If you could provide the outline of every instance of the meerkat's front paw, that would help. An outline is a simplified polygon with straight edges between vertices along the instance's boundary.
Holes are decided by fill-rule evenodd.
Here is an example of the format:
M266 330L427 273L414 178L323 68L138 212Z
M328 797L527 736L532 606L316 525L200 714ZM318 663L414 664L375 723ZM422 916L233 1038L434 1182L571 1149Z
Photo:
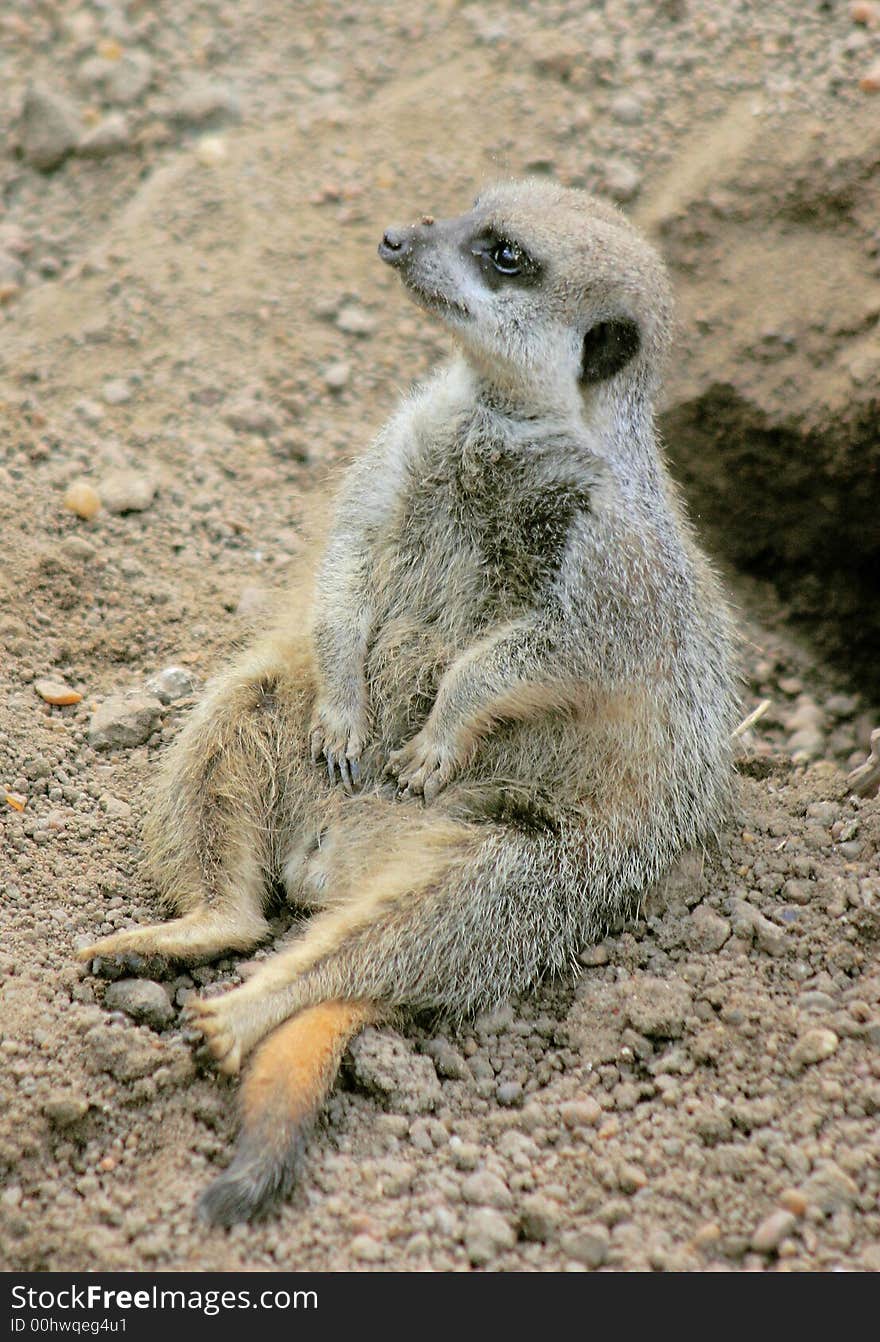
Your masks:
M310 747L312 762L317 763L324 757L331 785L336 783L336 770L346 792L351 793L360 783L361 776L359 760L366 743L366 728L362 722L344 716L320 703L316 708L310 729Z
M460 762L455 753L450 747L429 737L423 730L402 748L392 753L388 762L387 771L396 777L400 789L407 795L418 794L423 795L426 802L431 802L455 775L460 767Z

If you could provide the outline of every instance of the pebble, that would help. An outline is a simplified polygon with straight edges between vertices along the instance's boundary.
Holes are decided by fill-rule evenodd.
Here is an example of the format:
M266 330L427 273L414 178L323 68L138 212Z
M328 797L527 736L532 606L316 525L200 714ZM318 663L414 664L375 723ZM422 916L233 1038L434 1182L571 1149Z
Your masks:
M876 93L880 92L880 62L878 62L867 71L861 78L859 82L859 87L863 92L872 93Z
M133 1080L150 1075L159 1064L162 1055L154 1044L140 1032L130 1027L126 1029L113 1027L102 1023L94 1026L82 1037L87 1066L93 1071L106 1072L123 1081Z
M0 303L8 303L19 295L24 278L24 268L20 260L5 251L0 251Z
M239 119L241 114L239 103L235 95L227 85L206 79L196 78L172 102L165 112L167 119L180 126L216 127Z
M610 952L604 942L587 948L579 954L578 958L580 963L587 968L600 967L610 962Z
M513 1199L509 1188L501 1178L487 1170L478 1170L466 1178L462 1184L461 1194L464 1201L470 1204L491 1207L501 1210L509 1209L512 1205Z
M691 995L685 984L679 981L656 978L647 975L629 984L625 1008L631 1027L647 1037L678 1038L683 1032L685 1017L690 1014L692 1003Z
M438 1076L449 1079L462 1080L470 1079L471 1073L462 1055L449 1041L442 1037L427 1040L422 1046L422 1051L432 1058Z
M855 0L849 7L849 16L853 22L870 27L880 26L880 8L869 0Z
M609 159L603 164L602 173L604 188L616 202L625 203L633 199L639 192L642 182L642 174L634 165L623 159Z
M85 1116L89 1108L89 1102L85 1097L71 1090L63 1090L59 1089L51 1091L44 1101L42 1107L42 1111L51 1122L59 1127L65 1127L73 1125Z
M19 130L21 150L25 162L41 171L50 171L60 165L78 144L81 131L79 118L73 105L65 98L40 84L31 84L26 91Z
M227 158L227 148L226 141L219 135L206 135L201 137L195 147L195 154L198 161L205 167L217 166Z
M686 936L687 944L692 950L704 952L714 952L720 949L731 935L731 928L729 923L706 904L698 904L690 914Z
M94 158L104 158L129 148L131 141L131 133L128 121L121 113L112 113L100 121L82 137L77 147L77 152L81 157Z
M367 1234L363 1233L355 1236L350 1243L350 1250L352 1257L360 1261L371 1262L379 1262L384 1256L384 1247L379 1241Z
M153 78L153 61L146 51L133 49L123 53L116 59L100 55L89 58L80 65L77 74L78 81L82 87L95 93L105 102L115 105L128 106L138 102L149 87Z
M196 687L196 679L185 667L172 665L164 668L146 681L146 689L166 705L192 695Z
M73 705L79 703L83 696L78 692L60 681L49 679L40 679L34 682L34 688L37 694L46 702L53 705Z
M633 126L642 122L643 112L641 101L632 95L622 94L612 100L610 109L612 117L620 124Z
M583 1264L589 1268L595 1269L603 1265L607 1260L610 1244L610 1235L607 1228L600 1224L589 1224L563 1235L560 1246L565 1256Z
M350 1049L354 1079L366 1092L380 1095L395 1109L404 1114L417 1114L431 1111L442 1098L442 1091L432 1060L414 1053L407 1042L399 1036L369 1028L352 1042Z
M515 1232L509 1221L499 1212L488 1207L480 1207L470 1213L465 1222L463 1236L466 1250L471 1263L475 1266L485 1266L499 1253L513 1248L516 1242Z
M595 1126L601 1119L603 1111L598 1102L590 1096L581 1100L565 1102L560 1107L560 1116L565 1126L570 1129L575 1129L581 1127Z
M133 389L130 383L124 378L117 378L106 381L102 388L102 396L105 403L114 406L124 404L131 400L133 395Z
M517 1081L502 1082L496 1089L496 1097L499 1104L505 1107L516 1107L522 1102L524 1092L522 1084Z
M782 1207L793 1214L797 1217L803 1216L807 1210L808 1204L807 1200L803 1193L798 1189L789 1188L783 1191L780 1196L779 1201Z
M778 1209L761 1221L753 1233L751 1240L751 1247L756 1253L769 1254L775 1252L778 1248L782 1240L789 1236L797 1223L797 1217L790 1211L783 1209Z
M70 535L61 542L59 549L65 558L81 562L87 562L95 558L97 552L96 547L83 537L76 535Z
M326 367L323 374L325 384L330 391L337 392L343 390L350 380L351 374L351 366L347 362L339 361Z
M244 397L235 402L224 415L225 422L236 431L267 436L277 431L280 426L278 418L271 406L254 398Z
M101 498L93 487L85 481L75 481L68 488L64 496L63 505L66 509L83 519L90 520L100 512L102 505Z
M144 511L150 507L157 493L157 482L150 476L137 472L125 470L111 473L101 483L100 495L105 508L109 513L119 515L127 513Z
M820 1062L834 1054L840 1041L834 1031L823 1027L816 1027L808 1030L797 1040L789 1055L791 1065L794 1070L800 1070L806 1066Z
M95 750L107 750L132 747L144 744L161 723L162 704L157 696L150 694L136 694L129 696L111 696L94 711L90 722L88 732L89 743Z
M852 1208L857 1200L859 1190L854 1181L832 1161L827 1161L811 1174L801 1187L800 1191L809 1207L816 1208L825 1215L832 1215L836 1212Z
M363 337L371 335L376 329L376 319L361 307L354 304L345 304L338 312L336 316L336 324L337 328L347 334Z
M138 1022L142 1022L157 1030L164 1029L175 1018L175 1012L167 994L160 984L148 979L129 978L116 980L107 986L103 1003L108 1010L121 1010Z
M561 1220L561 1213L559 1205L540 1193L526 1195L521 1204L519 1223L523 1238L530 1241L545 1243L555 1237Z

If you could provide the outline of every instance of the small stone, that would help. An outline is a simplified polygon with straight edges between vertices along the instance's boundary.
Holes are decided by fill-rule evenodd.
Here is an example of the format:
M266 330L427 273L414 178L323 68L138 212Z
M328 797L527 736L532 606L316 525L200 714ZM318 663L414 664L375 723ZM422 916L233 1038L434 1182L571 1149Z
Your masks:
M861 78L859 82L859 87L861 91L868 93L876 93L880 92L880 61L870 68Z
M221 136L213 135L206 135L201 137L195 147L195 154L198 161L205 167L217 166L227 158L227 149L226 142Z
M351 375L351 366L347 362L339 361L328 366L324 371L324 382L330 391L339 392L349 383Z
M89 743L95 750L106 750L135 747L146 742L161 722L162 703L156 696L149 694L136 694L131 696L111 696L93 713L89 726Z
M128 148L131 141L130 127L125 117L119 113L112 113L100 121L82 137L77 147L77 152L81 157L94 158L105 158Z
M243 397L234 403L224 415L225 422L236 431L267 436L277 431L280 426L278 418L271 406L255 398Z
M517 1081L511 1081L500 1084L496 1090L496 1097L499 1104L505 1107L514 1107L520 1104L523 1098L523 1087L521 1083Z
M849 17L854 22L869 27L880 26L880 8L869 0L854 0L849 7Z
M586 967L601 967L610 962L610 952L606 944L601 943L587 948L578 956L580 963Z
M608 159L603 166L603 178L605 190L617 202L624 203L633 199L638 193L641 187L642 175L634 165L623 159Z
M369 1234L359 1234L352 1239L350 1246L351 1256L360 1261L371 1262L379 1262L384 1256L384 1246Z
M560 1107L560 1116L565 1126L570 1129L575 1129L581 1127L595 1126L601 1119L603 1111L599 1103L590 1096L581 1100L565 1102Z
M790 1062L793 1070L800 1070L809 1065L817 1063L831 1056L836 1051L839 1042L838 1037L832 1030L820 1026L807 1030L797 1041L790 1052Z
M34 688L37 694L46 702L53 705L73 705L79 703L83 696L78 692L62 682L50 679L41 679L34 682Z
M480 1207L471 1212L467 1217L464 1228L464 1243L471 1263L475 1266L483 1266L490 1262L499 1253L513 1248L516 1241L516 1236L513 1228L507 1219L499 1212L488 1207Z
M782 1240L789 1236L797 1223L797 1218L792 1212L782 1209L778 1209L761 1221L753 1233L751 1240L751 1247L755 1252L763 1254L771 1254L777 1250Z
M415 1054L406 1041L399 1036L368 1027L349 1046L353 1077L363 1090L380 1096L401 1113L414 1114L429 1112L440 1102L443 1093L431 1058Z
M798 1189L789 1188L783 1191L780 1196L779 1201L782 1207L796 1216L800 1217L804 1215L807 1209L808 1203L806 1198L802 1192Z
M627 986L626 1014L633 1029L648 1037L677 1038L683 1033L684 1019L690 1013L692 1004L691 994L683 982L644 976L640 978L633 978Z
M836 1212L852 1208L857 1201L859 1190L854 1181L833 1162L827 1161L805 1181L800 1190L809 1207L814 1207L825 1215L832 1215Z
M97 94L104 102L121 106L128 106L138 102L150 86L153 76L153 62L147 52L137 49L120 54L117 58L99 55L88 59L81 64L76 75L80 86Z
M40 84L30 84L25 95L19 131L21 150L25 162L41 171L49 171L58 166L73 151L79 140L81 127L76 111L67 99Z
M493 1207L500 1210L511 1208L513 1199L509 1189L502 1179L486 1170L478 1170L463 1181L462 1188L462 1197L465 1202L475 1205Z
M643 111L641 102L638 98L628 94L621 94L613 99L610 108L613 119L622 125L635 125L641 123L643 116Z
M151 476L132 471L119 471L111 474L102 481L100 494L107 512L118 515L127 513L144 511L150 507L157 493L157 483Z
M544 1243L554 1238L560 1224L561 1214L559 1206L542 1194L536 1193L524 1197L520 1211L520 1228L523 1238L530 1241Z
M149 1076L159 1064L162 1057L158 1040L153 1036L145 1036L143 1032L131 1027L125 1029L99 1024L92 1027L83 1038L84 1053L87 1066L94 1072L108 1072L122 1082Z
M81 518L89 521L98 514L102 506L100 497L94 488L85 481L76 481L71 484L65 493L63 503L65 508Z
M422 1051L432 1058L437 1074L442 1078L461 1080L469 1080L472 1074L460 1052L451 1045L445 1038L439 1037L428 1040L422 1047Z
M83 537L75 534L64 538L59 547L65 558L81 562L87 562L95 558L97 552L96 547Z
M352 304L345 304L338 312L336 316L336 326L344 333L362 337L371 335L376 328L376 321L374 317L359 306Z
M173 665L164 668L146 682L146 689L166 705L192 695L196 687L195 677L184 667Z
M50 1121L58 1127L65 1127L73 1125L84 1117L88 1110L89 1104L87 1099L73 1091L59 1089L51 1092L44 1101L42 1107L43 1112Z
M106 404L114 406L124 404L132 399L133 389L130 383L124 378L109 379L103 384L102 395Z
M175 1012L167 993L159 983L151 980L127 978L118 980L110 984L105 992L104 1003L109 1010L121 1010L138 1022L142 1022L157 1030L164 1029L175 1018Z
M238 99L228 86L208 79L196 78L177 96L165 113L169 121L181 126L216 127L239 119L241 114Z
M728 939L731 933L730 924L716 913L707 904L698 904L690 914L686 936L687 945L693 950L712 953L720 949Z
M609 1230L602 1224L591 1224L566 1234L562 1238L560 1246L564 1255L593 1269L602 1266L607 1260L610 1243Z

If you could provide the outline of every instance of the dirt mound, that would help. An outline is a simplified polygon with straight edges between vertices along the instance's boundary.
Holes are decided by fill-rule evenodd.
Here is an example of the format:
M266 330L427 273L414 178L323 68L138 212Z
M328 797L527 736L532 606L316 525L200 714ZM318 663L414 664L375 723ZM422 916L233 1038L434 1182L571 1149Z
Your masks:
M876 587L880 563L877 482L880 470L880 130L844 112L821 122L809 116L761 119L745 98L697 144L682 151L678 166L638 213L654 230L676 275L685 337L671 375L663 426L675 466L696 514L723 554L744 571L773 578L793 620L877 697L880 687L877 658L880 624Z

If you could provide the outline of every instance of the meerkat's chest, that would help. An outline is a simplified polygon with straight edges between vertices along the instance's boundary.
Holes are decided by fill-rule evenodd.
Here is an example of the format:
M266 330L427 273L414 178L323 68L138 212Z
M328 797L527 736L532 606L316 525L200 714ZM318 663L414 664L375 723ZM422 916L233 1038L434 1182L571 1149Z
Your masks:
M576 514L590 510L589 486L582 480L547 470L543 460L491 443L463 444L437 455L430 468L410 479L402 503L399 542L413 564L431 564L437 582L442 585L444 573L469 569L481 605L509 609L536 601L550 584L561 563Z

